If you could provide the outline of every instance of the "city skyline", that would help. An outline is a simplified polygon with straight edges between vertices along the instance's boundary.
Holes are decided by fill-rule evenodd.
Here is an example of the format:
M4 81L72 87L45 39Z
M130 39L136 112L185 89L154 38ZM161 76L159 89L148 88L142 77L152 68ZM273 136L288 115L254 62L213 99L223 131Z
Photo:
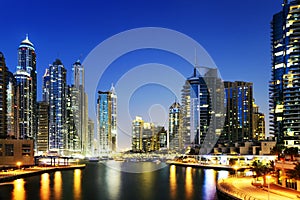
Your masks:
M280 11L282 1L255 1L247 2L241 7L239 1L223 2L199 2L195 1L189 2L174 1L166 2L151 2L138 3L133 7L131 2L93 2L89 4L60 2L54 8L55 2L46 6L28 2L36 12L39 17L34 20L20 23L17 18L11 17L5 22L4 26L10 34L0 33L5 40L1 50L4 54L9 71L15 71L17 54L16 49L20 41L22 41L28 32L30 41L35 45L37 53L38 100L41 100L41 91L42 76L45 70L54 59L60 58L67 69L68 84L71 82L71 66L79 58L83 61L85 57L96 45L114 34L133 28L150 26L170 28L188 35L200 43L208 52L216 63L224 81L235 81L240 80L253 82L254 88L254 97L258 106L268 117L268 83L270 79L271 58L270 53L270 24L273 14ZM181 60L175 59L174 55L164 52L147 50L140 52L132 52L115 61L107 72L108 76L100 83L101 89L106 90L125 72L136 65L150 62L162 62L178 68L185 68L182 73L188 78L192 73L192 66ZM133 108L132 116L141 115L148 121L149 105L153 105L154 100ZM14 12L18 12L18 8L14 8L12 2L5 2L6 9L0 15L5 16L9 10L12 17ZM151 87L145 86L135 93L136 102L141 100L141 95ZM80 6L83 13L79 16L67 17L71 12ZM167 111L174 98L162 103ZM57 14L53 18L46 16L50 11ZM140 20L130 20L139 14ZM16 24L17 29L8 24ZM98 8L103 8L102 12L98 12ZM59 21L61 13L64 17ZM227 50L230 44L230 51ZM116 73L111 77L112 73Z

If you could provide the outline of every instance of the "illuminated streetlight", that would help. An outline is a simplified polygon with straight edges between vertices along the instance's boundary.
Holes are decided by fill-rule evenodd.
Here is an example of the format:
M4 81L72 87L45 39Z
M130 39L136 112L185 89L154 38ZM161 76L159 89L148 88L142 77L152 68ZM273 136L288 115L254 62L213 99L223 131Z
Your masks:
M15 163L17 164L19 171L20 169L20 167L22 163L20 162Z
M234 167L236 176L237 178L237 171L239 167L240 166L235 165Z
M269 175L267 175L266 178L267 178L268 186L268 200L270 200L270 191L269 193L270 187L270 180L271 176Z
M76 159L77 164L78 166L79 159Z

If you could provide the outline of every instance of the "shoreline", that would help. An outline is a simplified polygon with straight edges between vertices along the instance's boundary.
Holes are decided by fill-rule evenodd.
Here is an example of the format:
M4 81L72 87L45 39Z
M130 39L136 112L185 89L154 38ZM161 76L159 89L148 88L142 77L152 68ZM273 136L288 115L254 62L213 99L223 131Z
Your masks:
M17 170L5 172L0 172L0 183L3 183L12 181L20 178L24 178L41 174L46 173L58 171L72 170L77 169L83 169L87 166L85 164L81 164L79 165L73 165L63 166L45 167L39 167L37 166L32 168L28 168L20 170Z
M246 169L250 169L252 167L246 166L239 166L236 170L234 166L224 165L215 165L209 164L191 163L185 163L174 161L167 161L166 164L173 165L189 167L201 168L208 169L221 170L236 171L241 171Z

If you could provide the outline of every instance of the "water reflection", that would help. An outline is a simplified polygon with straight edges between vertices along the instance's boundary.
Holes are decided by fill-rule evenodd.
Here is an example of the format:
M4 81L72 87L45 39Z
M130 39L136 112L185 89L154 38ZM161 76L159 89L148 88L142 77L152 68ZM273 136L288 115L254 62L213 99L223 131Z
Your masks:
M204 171L204 186L203 184L204 197L210 197L209 199L215 195L216 189L215 191L216 179L216 171L212 169L207 169L205 170Z
M79 199L77 200L81 199L81 171L82 173L81 169L75 169L74 172L74 199Z
M143 184L142 190L142 194L146 194L144 195L149 199L154 199L153 196L153 184L154 178L155 178L151 172L145 172L143 173L142 173L140 177L141 177L142 181L141 179L141 184ZM145 166L148 167L148 164Z
M192 167L186 167L185 182L185 191L186 197L187 199L191 199L193 192L193 180Z
M105 179L107 184L107 187L110 198L108 199L119 199L120 183L121 179L121 175L120 171L115 170L117 169L106 168L106 175Z
M171 165L170 168L170 189L171 197L172 199L176 199L177 188L176 177L176 167L175 165Z
M54 174L54 192L55 198L56 200L61 199L62 187L62 175L60 171L56 171Z
M49 200L50 192L50 187L49 189L50 183L50 178L48 173L45 173L41 175L41 179L40 184L41 185L40 190L40 196L41 200Z
M26 198L26 192L24 187L25 183L24 179L18 179L13 181L14 187L12 194L13 192L13 200L25 200Z

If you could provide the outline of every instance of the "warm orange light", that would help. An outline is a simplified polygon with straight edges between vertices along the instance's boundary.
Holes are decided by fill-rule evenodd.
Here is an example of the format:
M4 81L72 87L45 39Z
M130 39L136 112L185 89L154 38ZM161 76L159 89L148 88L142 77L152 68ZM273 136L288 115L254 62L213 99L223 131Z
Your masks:
M16 164L20 170L20 167L22 163L21 162L17 162Z

